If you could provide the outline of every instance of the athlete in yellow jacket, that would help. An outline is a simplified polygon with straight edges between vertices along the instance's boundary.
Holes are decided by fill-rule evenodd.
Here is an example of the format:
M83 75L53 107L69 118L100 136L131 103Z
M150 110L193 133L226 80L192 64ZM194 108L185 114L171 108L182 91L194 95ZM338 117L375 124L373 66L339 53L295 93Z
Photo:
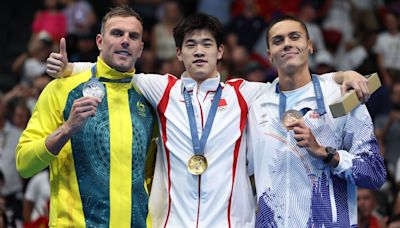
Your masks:
M145 184L145 162L147 158L153 131L154 118L152 109L142 95L133 88L129 81L136 71L133 67L143 48L141 19L134 11L126 7L119 7L111 10L103 19L101 34L97 35L96 41L100 51L100 55L93 71L83 72L81 77L74 77L53 80L42 92L30 121L17 146L16 166L22 176L29 177L50 166L51 195L49 227L145 227L148 214L148 197ZM93 77L98 78L105 87L104 98L83 97L84 84Z

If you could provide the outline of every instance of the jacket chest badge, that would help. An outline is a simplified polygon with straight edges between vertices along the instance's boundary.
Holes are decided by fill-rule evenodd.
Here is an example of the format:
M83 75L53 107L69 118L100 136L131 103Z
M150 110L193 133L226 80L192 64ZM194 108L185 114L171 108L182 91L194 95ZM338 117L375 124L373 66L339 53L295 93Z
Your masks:
M144 104L142 102L138 101L136 104L137 109L138 111L137 110L138 115L142 117L146 117L146 108Z
M220 99L219 103L218 104L217 110L220 111L222 111L226 109L227 108L227 104L225 99Z
M310 114L309 118L312 119L319 119L320 118L320 114L316 111L312 111Z

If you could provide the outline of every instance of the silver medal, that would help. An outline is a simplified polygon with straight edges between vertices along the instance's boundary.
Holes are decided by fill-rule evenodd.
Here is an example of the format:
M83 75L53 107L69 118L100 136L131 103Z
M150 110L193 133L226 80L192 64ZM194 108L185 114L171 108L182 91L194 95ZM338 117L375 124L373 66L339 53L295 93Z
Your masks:
M103 84L96 78L91 78L90 80L83 85L83 89L82 92L84 97L96 97L100 99L101 99L104 97L105 93L105 88Z

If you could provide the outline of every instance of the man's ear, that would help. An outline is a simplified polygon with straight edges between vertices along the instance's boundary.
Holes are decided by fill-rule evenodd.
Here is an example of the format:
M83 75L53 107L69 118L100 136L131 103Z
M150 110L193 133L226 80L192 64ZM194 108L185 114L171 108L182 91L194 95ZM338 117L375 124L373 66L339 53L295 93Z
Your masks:
M223 56L224 50L224 46L222 43L218 48L218 53L217 60L221 60Z
M309 52L311 54L313 54L314 51L312 42L310 41L312 40L308 40Z
M101 34L97 34L96 37L96 44L97 46L99 51L101 51L103 47L103 43L101 42L103 42L103 38Z
M270 62L273 63L273 60L271 54L269 50L267 50L267 55Z
M179 61L182 62L183 61L182 56L181 48L177 47L176 50L176 54Z
M141 42L141 47L140 51L138 55L138 58L140 58L143 52L144 46L144 42Z

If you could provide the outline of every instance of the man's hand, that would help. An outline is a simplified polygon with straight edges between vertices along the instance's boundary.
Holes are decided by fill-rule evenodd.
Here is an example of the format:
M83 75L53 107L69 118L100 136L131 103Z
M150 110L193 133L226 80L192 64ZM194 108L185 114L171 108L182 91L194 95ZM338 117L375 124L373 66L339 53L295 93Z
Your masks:
M95 116L97 109L98 104L102 101L98 98L94 97L82 97L80 98L75 100L72 107L70 115L68 119L65 123L65 124L69 129L71 133L72 134L79 130L79 129L86 121L89 117L94 116Z
M303 119L301 119L293 122L286 126L289 128L292 128L294 133L294 138L295 138L297 142L297 146L306 148L310 155L314 157L322 160L326 159L327 155L327 153L325 147L320 145L317 141L310 128L306 126ZM331 165L334 167L338 165L340 158L338 154L337 153L329 163Z
M73 68L73 64L69 63L68 64L68 59L66 49L66 43L65 38L61 38L60 43L60 48L59 53L53 52L50 55L47 59L47 66L46 70L47 74L55 78L57 78L68 77L72 72Z
M93 97L82 97L75 100L72 107L71 112L67 121L62 125L54 132L46 138L45 144L47 149L54 155L58 155L63 146L68 142L74 133L76 133L87 120L90 116L94 116L96 113L98 105L101 102L100 99Z
M317 158L324 159L326 155L326 153L323 147L318 143L311 130L311 129L306 126L303 119L299 119L290 123L290 124L286 126L289 129L293 129L294 134L294 138L295 138L299 147L303 147L307 149L312 156Z
M343 94L347 92L351 89L353 89L356 93L358 98L362 104L366 103L369 99L370 95L368 87L368 82L367 78L360 74L354 71L346 71L344 72L340 72L340 74L343 74L343 82L341 88L342 95Z

